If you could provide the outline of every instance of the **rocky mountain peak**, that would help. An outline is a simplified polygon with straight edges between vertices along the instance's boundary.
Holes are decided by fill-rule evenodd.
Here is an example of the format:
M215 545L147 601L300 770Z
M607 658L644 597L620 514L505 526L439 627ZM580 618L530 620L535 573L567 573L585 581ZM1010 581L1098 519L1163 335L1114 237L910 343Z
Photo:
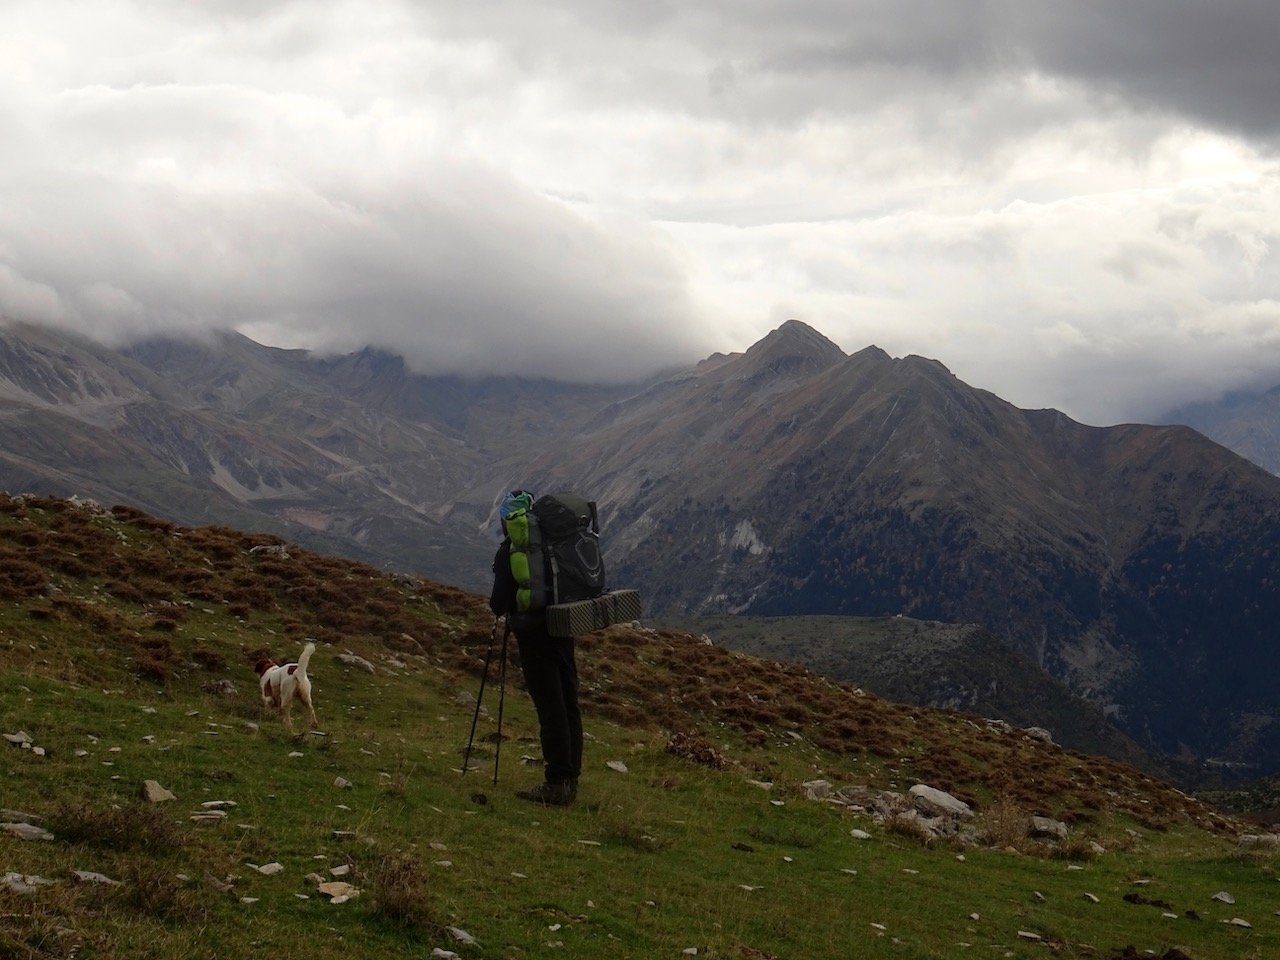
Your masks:
M770 373L775 374L815 373L846 360L846 355L840 347L817 331L800 321L792 319L787 321L748 349L740 360L751 376Z

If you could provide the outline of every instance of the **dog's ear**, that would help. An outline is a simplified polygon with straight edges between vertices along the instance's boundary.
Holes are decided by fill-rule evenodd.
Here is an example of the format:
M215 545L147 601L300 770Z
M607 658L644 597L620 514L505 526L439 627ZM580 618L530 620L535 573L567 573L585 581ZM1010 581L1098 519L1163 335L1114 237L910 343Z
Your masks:
M256 673L260 676L276 665L273 660L268 658L266 659L259 660L255 666Z

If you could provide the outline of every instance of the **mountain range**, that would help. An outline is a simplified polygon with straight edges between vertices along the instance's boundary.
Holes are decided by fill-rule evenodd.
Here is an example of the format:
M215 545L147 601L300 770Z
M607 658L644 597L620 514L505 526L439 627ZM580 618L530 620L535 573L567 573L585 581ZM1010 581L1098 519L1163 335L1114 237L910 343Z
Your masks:
M1222 761L1280 770L1280 729L1272 715L1278 679L1270 634L1280 610L1280 479L1185 426L1088 427L1052 410L1022 410L958 380L939 362L919 357L894 358L874 346L849 355L809 326L791 320L741 354L718 355L645 383L603 388L510 378L479 381L415 375L399 357L375 350L331 358L262 346L232 333L201 341L152 340L117 351L58 332L16 325L0 328L0 487L133 504L184 523L217 523L272 532L300 544L482 590L497 537L495 502L506 488L571 486L599 500L613 584L639 586L649 614L890 615L980 625L1106 712L1145 748L1192 762Z

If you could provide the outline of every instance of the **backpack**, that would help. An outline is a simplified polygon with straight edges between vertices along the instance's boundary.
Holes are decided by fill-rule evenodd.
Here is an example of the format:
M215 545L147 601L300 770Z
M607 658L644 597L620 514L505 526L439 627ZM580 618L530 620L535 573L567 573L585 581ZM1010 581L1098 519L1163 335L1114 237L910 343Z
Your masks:
M571 493L554 493L542 496L527 510L514 512L507 520L507 534L511 541L511 568L516 584L516 614L541 614L550 606L599 597L605 590L605 570L598 539L598 520L595 503Z

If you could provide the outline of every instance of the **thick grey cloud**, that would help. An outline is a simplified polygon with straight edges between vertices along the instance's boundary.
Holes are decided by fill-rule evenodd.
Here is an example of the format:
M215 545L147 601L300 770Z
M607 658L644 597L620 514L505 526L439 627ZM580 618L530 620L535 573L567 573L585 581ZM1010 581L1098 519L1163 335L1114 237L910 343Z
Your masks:
M1275 155L1280 77L1268 40L1280 33L1280 6L1262 2L1047 0L709 0L688 4L602 0L163 2L159 0L14 0L0 42L0 315L71 325L105 337L231 326L275 342L337 350L373 344L404 353L419 369L621 379L748 344L791 315L810 322L852 351L874 341L892 352L937 356L965 378L1025 406L1058 406L1093 423L1152 416L1165 405L1280 376L1280 166Z

